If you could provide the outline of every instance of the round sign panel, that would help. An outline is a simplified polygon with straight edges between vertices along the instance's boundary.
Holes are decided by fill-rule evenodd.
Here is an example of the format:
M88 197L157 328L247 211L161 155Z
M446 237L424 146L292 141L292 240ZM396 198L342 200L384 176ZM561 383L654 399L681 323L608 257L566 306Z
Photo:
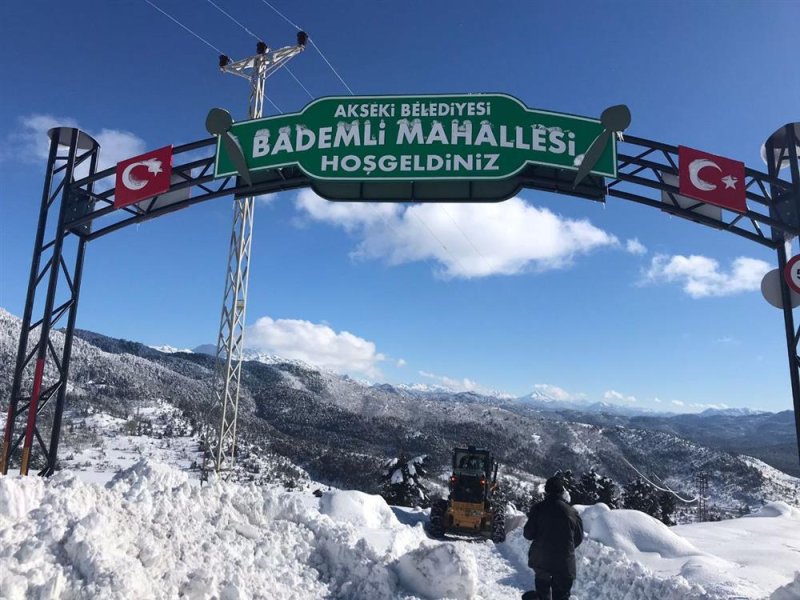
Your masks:
M784 274L786 280L788 284L795 292L800 293L800 254L791 258L787 263L785 267Z
M781 289L781 273L777 268L766 273L762 280L761 287L762 295L769 304L779 309L783 307L783 303ZM800 306L800 293L796 292L790 287L790 301L792 309Z

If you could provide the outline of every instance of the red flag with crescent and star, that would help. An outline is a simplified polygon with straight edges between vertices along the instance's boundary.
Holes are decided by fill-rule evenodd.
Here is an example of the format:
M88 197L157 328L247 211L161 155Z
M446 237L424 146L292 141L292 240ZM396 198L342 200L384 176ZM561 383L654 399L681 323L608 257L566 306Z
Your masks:
M120 208L168 191L171 183L172 161L172 146L168 146L119 162L116 167L116 176L114 208Z
M681 195L740 213L746 213L745 167L744 163L679 145L679 189Z

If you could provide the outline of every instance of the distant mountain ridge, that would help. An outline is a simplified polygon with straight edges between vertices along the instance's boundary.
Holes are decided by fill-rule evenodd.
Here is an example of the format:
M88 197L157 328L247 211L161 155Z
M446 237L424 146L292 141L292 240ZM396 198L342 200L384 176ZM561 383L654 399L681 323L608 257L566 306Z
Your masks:
M798 498L800 482L759 462L697 443L677 432L700 420L709 425L722 418L721 433L734 422L746 442L758 421L762 440L770 438L763 432L783 427L783 415L714 416L686 415L688 422L676 417L640 417L539 407L532 404L469 392L423 391L382 384L368 384L311 367L305 363L271 357L267 362L249 361L243 365L239 420L240 442L286 457L309 472L313 478L367 491L375 491L381 462L399 452L430 455L436 471L447 471L451 448L468 442L495 450L511 487L540 480L563 468L580 473L592 467L622 483L636 476L629 463L642 472L661 477L672 488L693 496L693 474L701 469L716 475L710 484L712 501L728 512L744 504L755 506L764 500ZM120 340L78 329L74 345L68 411L87 403L118 416L130 415L143 399L164 400L183 410L189 422L200 422L208 415L215 358L201 353L164 353L137 342ZM5 401L9 390L20 320L0 311L0 392ZM69 444L69 431L64 431L63 444ZM55 331L54 342L58 347L61 334Z
M601 401L565 399L559 399L540 390L535 390L527 395L518 397L505 393L497 392L489 393L467 392L456 390L443 384L407 383L396 384L384 383L364 383L385 391L402 391L414 394L471 393L500 400L513 400L545 410L571 410L617 414L631 416L673 417L682 414L697 414L703 416L750 416L769 413L770 412L747 407L718 409L709 408L699 413L676 413L672 411L659 411ZM325 370L318 366L296 359L289 359L247 348L243 352L244 359L269 364L293 363L310 369ZM203 344L190 350L186 349L180 350L170 345L149 347L168 354L177 353L195 353L216 356L216 347L211 344Z

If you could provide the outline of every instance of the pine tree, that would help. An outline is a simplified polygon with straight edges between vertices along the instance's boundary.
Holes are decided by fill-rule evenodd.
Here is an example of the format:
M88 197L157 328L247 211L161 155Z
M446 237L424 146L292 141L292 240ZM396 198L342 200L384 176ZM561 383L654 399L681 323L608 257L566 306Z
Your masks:
M660 512L660 520L665 524L669 526L675 525L674 515L676 508L676 503L675 496L669 492L661 492L658 497L658 501Z
M613 480L599 474L593 468L588 472L583 473L578 483L574 485L574 490L570 492L573 504L591 505L600 502L604 503L611 508L617 508L617 487Z
M429 507L430 503L429 491L422 481L428 475L427 470L428 456L424 455L413 458L409 458L404 452L400 456L386 461L383 466L381 495L390 505L416 507Z
M597 503L596 474L593 469L588 472L583 473L578 481L570 491L571 503L583 505L591 505Z
M604 503L611 508L617 508L619 505L619 493L616 483L611 478L603 476L599 476L597 484L598 488L598 502Z
M624 486L621 500L626 509L638 510L656 518L660 517L660 510L657 492L654 487L640 478L636 478Z

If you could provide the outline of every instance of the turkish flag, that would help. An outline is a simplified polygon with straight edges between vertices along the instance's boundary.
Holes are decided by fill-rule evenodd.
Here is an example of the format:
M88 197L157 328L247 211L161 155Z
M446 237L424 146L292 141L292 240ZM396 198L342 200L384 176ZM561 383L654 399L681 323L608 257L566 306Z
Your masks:
M116 176L114 208L120 208L168 191L170 187L172 167L172 147L171 145L119 162L116 167Z
M743 163L679 145L679 189L681 195L737 212L746 213L745 167Z

